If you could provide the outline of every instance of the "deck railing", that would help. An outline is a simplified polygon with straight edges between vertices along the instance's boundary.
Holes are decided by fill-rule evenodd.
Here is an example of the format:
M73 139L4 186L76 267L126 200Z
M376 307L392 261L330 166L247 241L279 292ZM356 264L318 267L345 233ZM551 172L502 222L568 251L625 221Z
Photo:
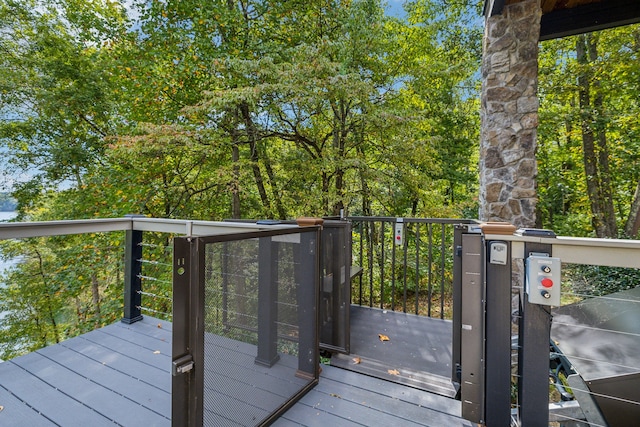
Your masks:
M143 298L164 298L169 300L173 318L173 392L172 425L202 425L202 419L209 420L208 425L251 425L269 422L317 383L319 373L318 339L319 228L315 226L300 227L295 224L261 224L154 219L129 215L125 218L0 224L0 240L103 233L124 232L124 276L123 299L122 322L129 324L142 320L143 311L160 312L143 305ZM156 233L165 236L167 246L176 235L174 253L160 261L145 254L145 250L155 246L144 239ZM145 282L167 281L166 295L159 295L144 288ZM168 267L168 277L154 277L144 270L154 271L161 263ZM219 372L219 357L227 357L235 370L231 372ZM247 383L260 385L252 388L253 394L247 395ZM244 399L256 399L257 405L248 405ZM76 261L76 268L92 268Z
M640 329L635 319L640 318L640 291L633 289L602 297L574 291L568 273L573 265L609 266L624 269L630 275L640 278L640 241L559 237L544 237L525 231L523 235L485 233L480 241L470 233L468 239L477 241L476 246L466 249L463 241L462 318L454 328L463 331L459 340L466 349L454 348L454 362L461 364L463 414L465 418L490 425L505 425L509 423L511 405L512 425L546 425L550 422L574 425L631 425L640 415L640 400L637 393L640 382ZM546 256L559 259L562 270L561 305L552 307L530 300L527 295L544 293L533 284L529 290L523 288L524 280L513 280L511 263L502 264L500 259L491 259L494 244L496 249L508 247L509 259L513 259L515 265L530 258L549 266ZM477 323L485 330L478 333L486 351L479 364L476 356L469 358L469 346ZM485 270L486 286L476 305L469 298L478 288L477 271ZM554 402L550 387L550 379L552 389L557 388L562 398L560 402ZM532 277L538 278L539 265L531 261ZM473 258L483 259L486 268L478 270ZM519 304L514 311L512 294L519 294ZM520 270L525 277L527 269L515 267L514 272ZM561 283L546 283L557 289ZM564 383L558 383L562 371ZM508 365L514 368L509 376ZM517 402L512 401L515 393Z
M159 297L143 290L143 282L162 280L168 283L169 294L159 296L171 299L170 291L172 270L171 265L171 240L174 235L195 236L229 234L242 232L287 227L283 225L266 225L224 222L150 218L134 215L129 215L123 218L55 221L0 223L0 240L13 239L26 239L30 238L120 232L125 232L124 243L124 295L123 322L133 322L140 318L143 311L148 310L153 314L171 315L171 309L163 313L156 313L142 304L143 296L154 298ZM166 244L160 250L168 252L168 257L161 261L145 258L145 246L149 252L152 246L156 246L145 241L143 237L145 233L150 234L158 233L164 236ZM143 274L143 272L155 270L158 264L168 265L168 269L161 278Z
M526 303L523 310L512 310L512 284L519 293L518 282L512 282L511 275L493 272L502 278L497 281L487 279L487 293L467 304L486 301L486 313L481 309L476 314L487 321L485 366L488 382L481 387L493 395L482 404L500 402L501 408L487 406L490 417L511 417L511 394L517 394L518 400L515 409L521 425L542 425L549 421L573 421L593 426L606 425L607 421L602 413L602 406L610 405L617 414L640 414L640 399L618 394L620 390L596 391L589 388L601 379L585 382L569 367L567 381L559 387L567 390L566 398L577 397L578 406L565 403L555 404L549 414L549 356L554 367L563 358L625 371L625 383L619 389L636 391L640 376L640 333L623 329L616 331L606 326L575 325L560 319L559 314ZM467 309L456 307L452 279L456 264L457 244L454 240L456 224L472 221L429 219L367 218L353 217L352 222L353 263L362 267L362 274L354 278L351 296L352 303L368 306L447 318L450 298L452 310L468 313ZM0 240L62 235L124 232L125 261L123 315L123 322L134 322L145 311L144 298L155 296L145 294L145 275L145 233L161 233L167 236L204 236L290 228L292 224L268 225L261 224L154 219L131 216L126 218L32 223L0 223ZM559 237L555 238L486 234L484 240L509 243L512 259L525 259L529 253L545 251L562 260L562 265L575 264L640 269L640 241L590 239ZM587 357L566 351L566 342L549 349L549 332L555 322L560 329L574 328L588 345L597 339L604 340L602 357ZM623 321L632 326L640 317L640 297L611 296L601 297L563 289L564 294L572 298L568 303L582 299L594 304L624 301L630 306L624 319L616 319L612 313L610 324ZM617 346L613 336L624 337L626 345L634 350L622 364L603 349ZM520 322L520 338L514 339L514 318ZM519 371L509 375L509 367L519 358ZM497 297L500 305L499 316L495 312ZM460 353L452 364L460 363ZM452 373L454 380L457 374L455 368ZM548 320L555 315L554 322Z
M362 267L362 273L352 283L351 300L353 304L447 319L452 319L452 278L454 251L454 228L456 224L474 223L474 220L428 218L374 217L349 217L352 224L352 236L353 264Z

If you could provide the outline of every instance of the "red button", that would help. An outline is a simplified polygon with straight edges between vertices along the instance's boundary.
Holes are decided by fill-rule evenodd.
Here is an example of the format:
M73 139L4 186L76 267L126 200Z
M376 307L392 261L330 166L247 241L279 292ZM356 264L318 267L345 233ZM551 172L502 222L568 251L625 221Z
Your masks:
M543 278L541 282L542 286L546 288L551 288L553 285L554 284L552 280L548 278Z

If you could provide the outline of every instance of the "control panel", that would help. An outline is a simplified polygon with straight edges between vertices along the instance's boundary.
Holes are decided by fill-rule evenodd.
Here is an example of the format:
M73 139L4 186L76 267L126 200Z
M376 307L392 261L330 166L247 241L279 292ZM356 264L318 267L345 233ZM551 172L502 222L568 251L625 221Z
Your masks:
M396 245L402 246L404 242L403 239L403 233L404 225L401 218L398 218L395 227L394 239Z
M537 255L530 255L526 260L526 282L525 284L529 302L533 304L560 306L561 268L561 262L559 258Z

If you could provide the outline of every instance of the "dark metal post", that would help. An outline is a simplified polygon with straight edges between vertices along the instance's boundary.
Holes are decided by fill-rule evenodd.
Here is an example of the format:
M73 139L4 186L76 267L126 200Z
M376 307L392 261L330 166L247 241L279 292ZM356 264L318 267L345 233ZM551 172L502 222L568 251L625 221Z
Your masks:
M228 315L229 309L228 305L229 285L229 272L236 271L235 259L234 255L229 248L235 246L228 243L230 242L224 242L222 252L220 256L222 257L221 263L222 273L222 323L225 328L229 328ZM230 263L232 267L230 269Z
M320 232L310 232L301 232L299 248L295 248L294 257L295 261L295 275L297 287L298 322L299 330L298 347L298 368L296 376L310 380L317 378L318 374L318 346L319 326L318 305L320 272L319 271L319 241Z
M511 278L511 242L499 241L487 241L486 246L487 259L486 264L486 324L485 401L485 425L490 426L509 426L511 414L510 408L511 384Z
M485 305L484 250L483 237L480 233L464 233L462 237L462 257L461 340L461 353L460 357L461 371L461 387L462 415L465 419L478 423L483 423L484 417L484 396L485 392L484 375L484 339Z
M129 324L142 320L143 317L141 313L141 283L140 274L141 276L142 240L143 236L142 231L136 230L126 230L125 241L124 303L124 314L122 322ZM127 215L128 218L135 218L135 215Z
M272 241L272 237L262 237L259 239L258 280L258 348L255 363L270 367L274 365L279 359L277 352L277 320L278 268L277 262L278 258L278 243Z
M518 368L519 372L518 396L521 425L534 427L539 426L547 426L549 422L549 349L551 322L550 306L532 304L528 303L528 296L524 291L521 295L519 334ZM551 256L552 246L547 244L535 243L525 243L525 259L532 253L545 253Z
M452 381L459 384L461 380L460 373L461 344L462 308L462 235L466 228L464 225L456 225L454 231L454 246L453 269L453 317L452 321L453 325L452 352L452 371L451 375Z
M345 326L341 314L343 299L343 290L348 280L347 274L350 266L345 261L342 228L336 224L330 224L325 223L324 228L332 242L331 246L331 252L326 254L331 260L325 259L324 262L330 262L331 269L332 285L330 304L331 319L330 323L331 329L329 342L338 347L344 348L343 337L343 331ZM328 243L324 238L322 244Z
M173 280L173 321L172 344L172 417L172 426L176 427L189 425L190 415L190 404L196 369L179 373L178 368L183 365L183 361L193 360L190 315L191 311L190 306L192 266L191 257L191 248L188 238L174 238Z

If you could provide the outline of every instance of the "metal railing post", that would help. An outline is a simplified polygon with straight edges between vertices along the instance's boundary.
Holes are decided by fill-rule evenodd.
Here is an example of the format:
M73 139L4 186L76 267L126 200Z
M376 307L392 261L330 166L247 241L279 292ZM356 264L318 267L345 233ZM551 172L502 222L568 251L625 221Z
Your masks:
M549 362L551 319L550 306L529 303L527 294L523 292L521 296L520 309L518 367L519 374L518 389L519 416L522 426L547 426L549 422ZM552 244L526 242L524 246L525 260L532 253L545 253L552 257Z
M255 359L255 363L269 367L273 366L279 359L277 351L277 339L278 327L277 323L278 313L277 301L278 293L278 254L279 244L273 241L272 237L260 237L259 243L258 268L258 344L257 355Z
M319 239L320 233L302 232L300 236L300 247L294 252L295 265L295 275L297 287L298 321L299 330L298 339L298 369L295 376L310 380L317 378L318 368L317 350L319 343L318 335L319 327L319 313L318 306L320 273L319 268Z
M511 283L512 277L511 242L496 240L488 240L486 244L486 293L485 390L485 425L490 426L509 426L511 417L511 371Z
M484 419L485 399L485 380L484 349L485 326L484 247L482 235L478 233L464 233L462 237L462 256L461 311L460 352L462 417L470 421L482 424Z
M453 270L453 287L452 292L453 300L452 304L453 312L452 324L453 322L452 351L452 371L451 375L452 381L459 384L461 381L461 339L462 317L462 236L467 228L463 225L456 225L454 231L454 247Z
M194 267L198 265L192 257L191 238L175 238L174 243L173 268L173 321L172 344L172 383L171 416L172 426L177 427L188 425L196 419L194 400L192 397L196 395L196 372L201 376L202 365L200 355L195 353L193 346L195 341L192 329L192 318L193 312L191 303L193 288L198 286L198 272ZM192 365L192 369L185 369L186 363L193 362L198 359L199 366Z
M125 256L124 289L124 314L121 322L129 324L142 320L141 308L141 269L142 249L143 231L129 229L125 231ZM135 215L126 215L126 218L135 218L141 216Z

